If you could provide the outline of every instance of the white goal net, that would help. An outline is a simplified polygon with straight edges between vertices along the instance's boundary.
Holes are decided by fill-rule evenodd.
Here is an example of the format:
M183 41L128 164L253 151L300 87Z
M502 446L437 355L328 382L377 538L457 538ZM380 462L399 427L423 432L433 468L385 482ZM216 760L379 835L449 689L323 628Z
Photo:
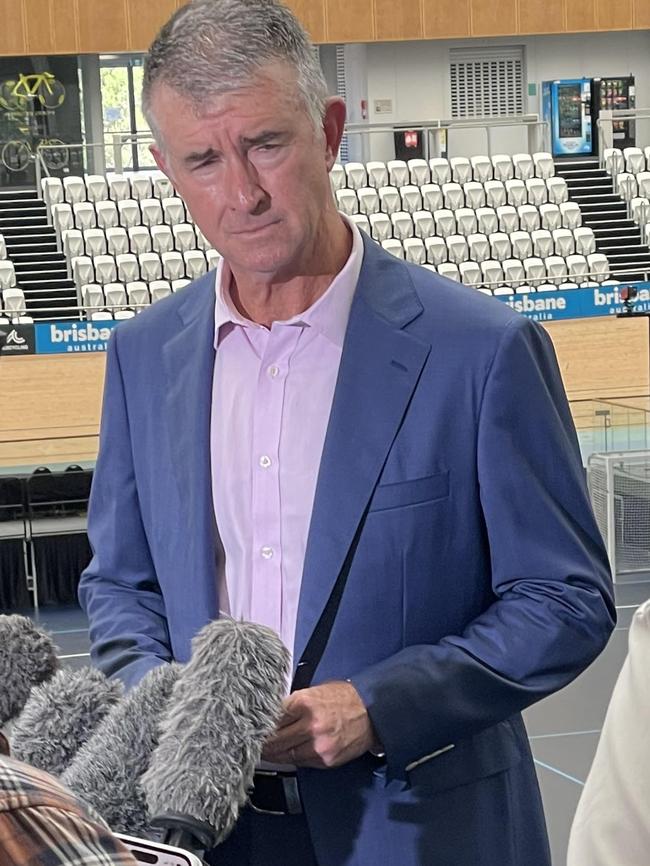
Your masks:
M591 455L588 461L588 486L597 522L606 544L614 579L619 575L650 572L650 451L627 451Z

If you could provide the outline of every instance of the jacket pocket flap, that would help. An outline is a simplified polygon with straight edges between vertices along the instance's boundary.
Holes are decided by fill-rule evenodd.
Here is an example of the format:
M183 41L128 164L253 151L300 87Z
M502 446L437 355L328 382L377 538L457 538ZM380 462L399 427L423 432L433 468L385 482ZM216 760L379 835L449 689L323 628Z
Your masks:
M422 478L396 483L378 485L370 502L369 512L423 503L449 496L449 472L444 472Z

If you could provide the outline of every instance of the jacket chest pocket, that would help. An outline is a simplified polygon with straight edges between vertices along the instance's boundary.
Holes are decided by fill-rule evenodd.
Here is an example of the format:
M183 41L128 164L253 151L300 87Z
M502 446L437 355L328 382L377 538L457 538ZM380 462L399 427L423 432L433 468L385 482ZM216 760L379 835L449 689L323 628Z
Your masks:
M372 497L369 507L369 513L422 504L444 498L449 497L449 472L445 471L424 477L395 483L378 485Z

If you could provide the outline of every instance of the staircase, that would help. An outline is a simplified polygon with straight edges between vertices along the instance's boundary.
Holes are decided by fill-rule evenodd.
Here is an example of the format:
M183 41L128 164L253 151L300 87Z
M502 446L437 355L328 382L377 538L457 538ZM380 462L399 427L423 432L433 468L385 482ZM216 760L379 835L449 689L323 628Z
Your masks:
M610 263L612 277L625 282L650 279L650 249L642 241L640 229L628 216L627 205L614 191L612 178L600 167L598 157L555 161L556 174L566 180L570 199L579 204L584 225L594 230L597 251L606 255ZM630 273L620 274L622 270Z
M75 285L68 275L65 257L58 249L54 227L48 223L47 211L44 202L38 198L35 190L2 190L0 194L0 233L4 236L9 260L13 262L18 286L24 292L26 303L26 314L35 320L60 319L78 319L78 303ZM63 312L57 312L58 308L71 308Z

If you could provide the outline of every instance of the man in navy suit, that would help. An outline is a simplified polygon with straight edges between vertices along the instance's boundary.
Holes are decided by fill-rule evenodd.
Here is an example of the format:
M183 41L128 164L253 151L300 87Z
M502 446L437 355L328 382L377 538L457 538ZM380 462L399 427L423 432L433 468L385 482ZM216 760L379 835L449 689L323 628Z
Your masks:
M549 866L549 856L540 798L520 710L567 684L603 649L615 619L606 554L590 509L577 444L550 341L543 330L493 299L390 256L337 212L328 181L344 128L345 104L330 97L306 36L291 14L275 0L194 0L163 27L146 60L144 106L157 142L152 151L206 237L224 256L217 270L118 328L109 346L100 450L88 523L94 557L81 582L80 597L89 615L93 658L102 669L132 685L157 664L189 658L193 635L221 611L274 626L299 663L340 575L346 580L333 627L309 687L293 691L264 758L286 768L264 801L278 816L247 809L230 839L214 853L214 863L431 866ZM288 778L299 797L284 797Z

